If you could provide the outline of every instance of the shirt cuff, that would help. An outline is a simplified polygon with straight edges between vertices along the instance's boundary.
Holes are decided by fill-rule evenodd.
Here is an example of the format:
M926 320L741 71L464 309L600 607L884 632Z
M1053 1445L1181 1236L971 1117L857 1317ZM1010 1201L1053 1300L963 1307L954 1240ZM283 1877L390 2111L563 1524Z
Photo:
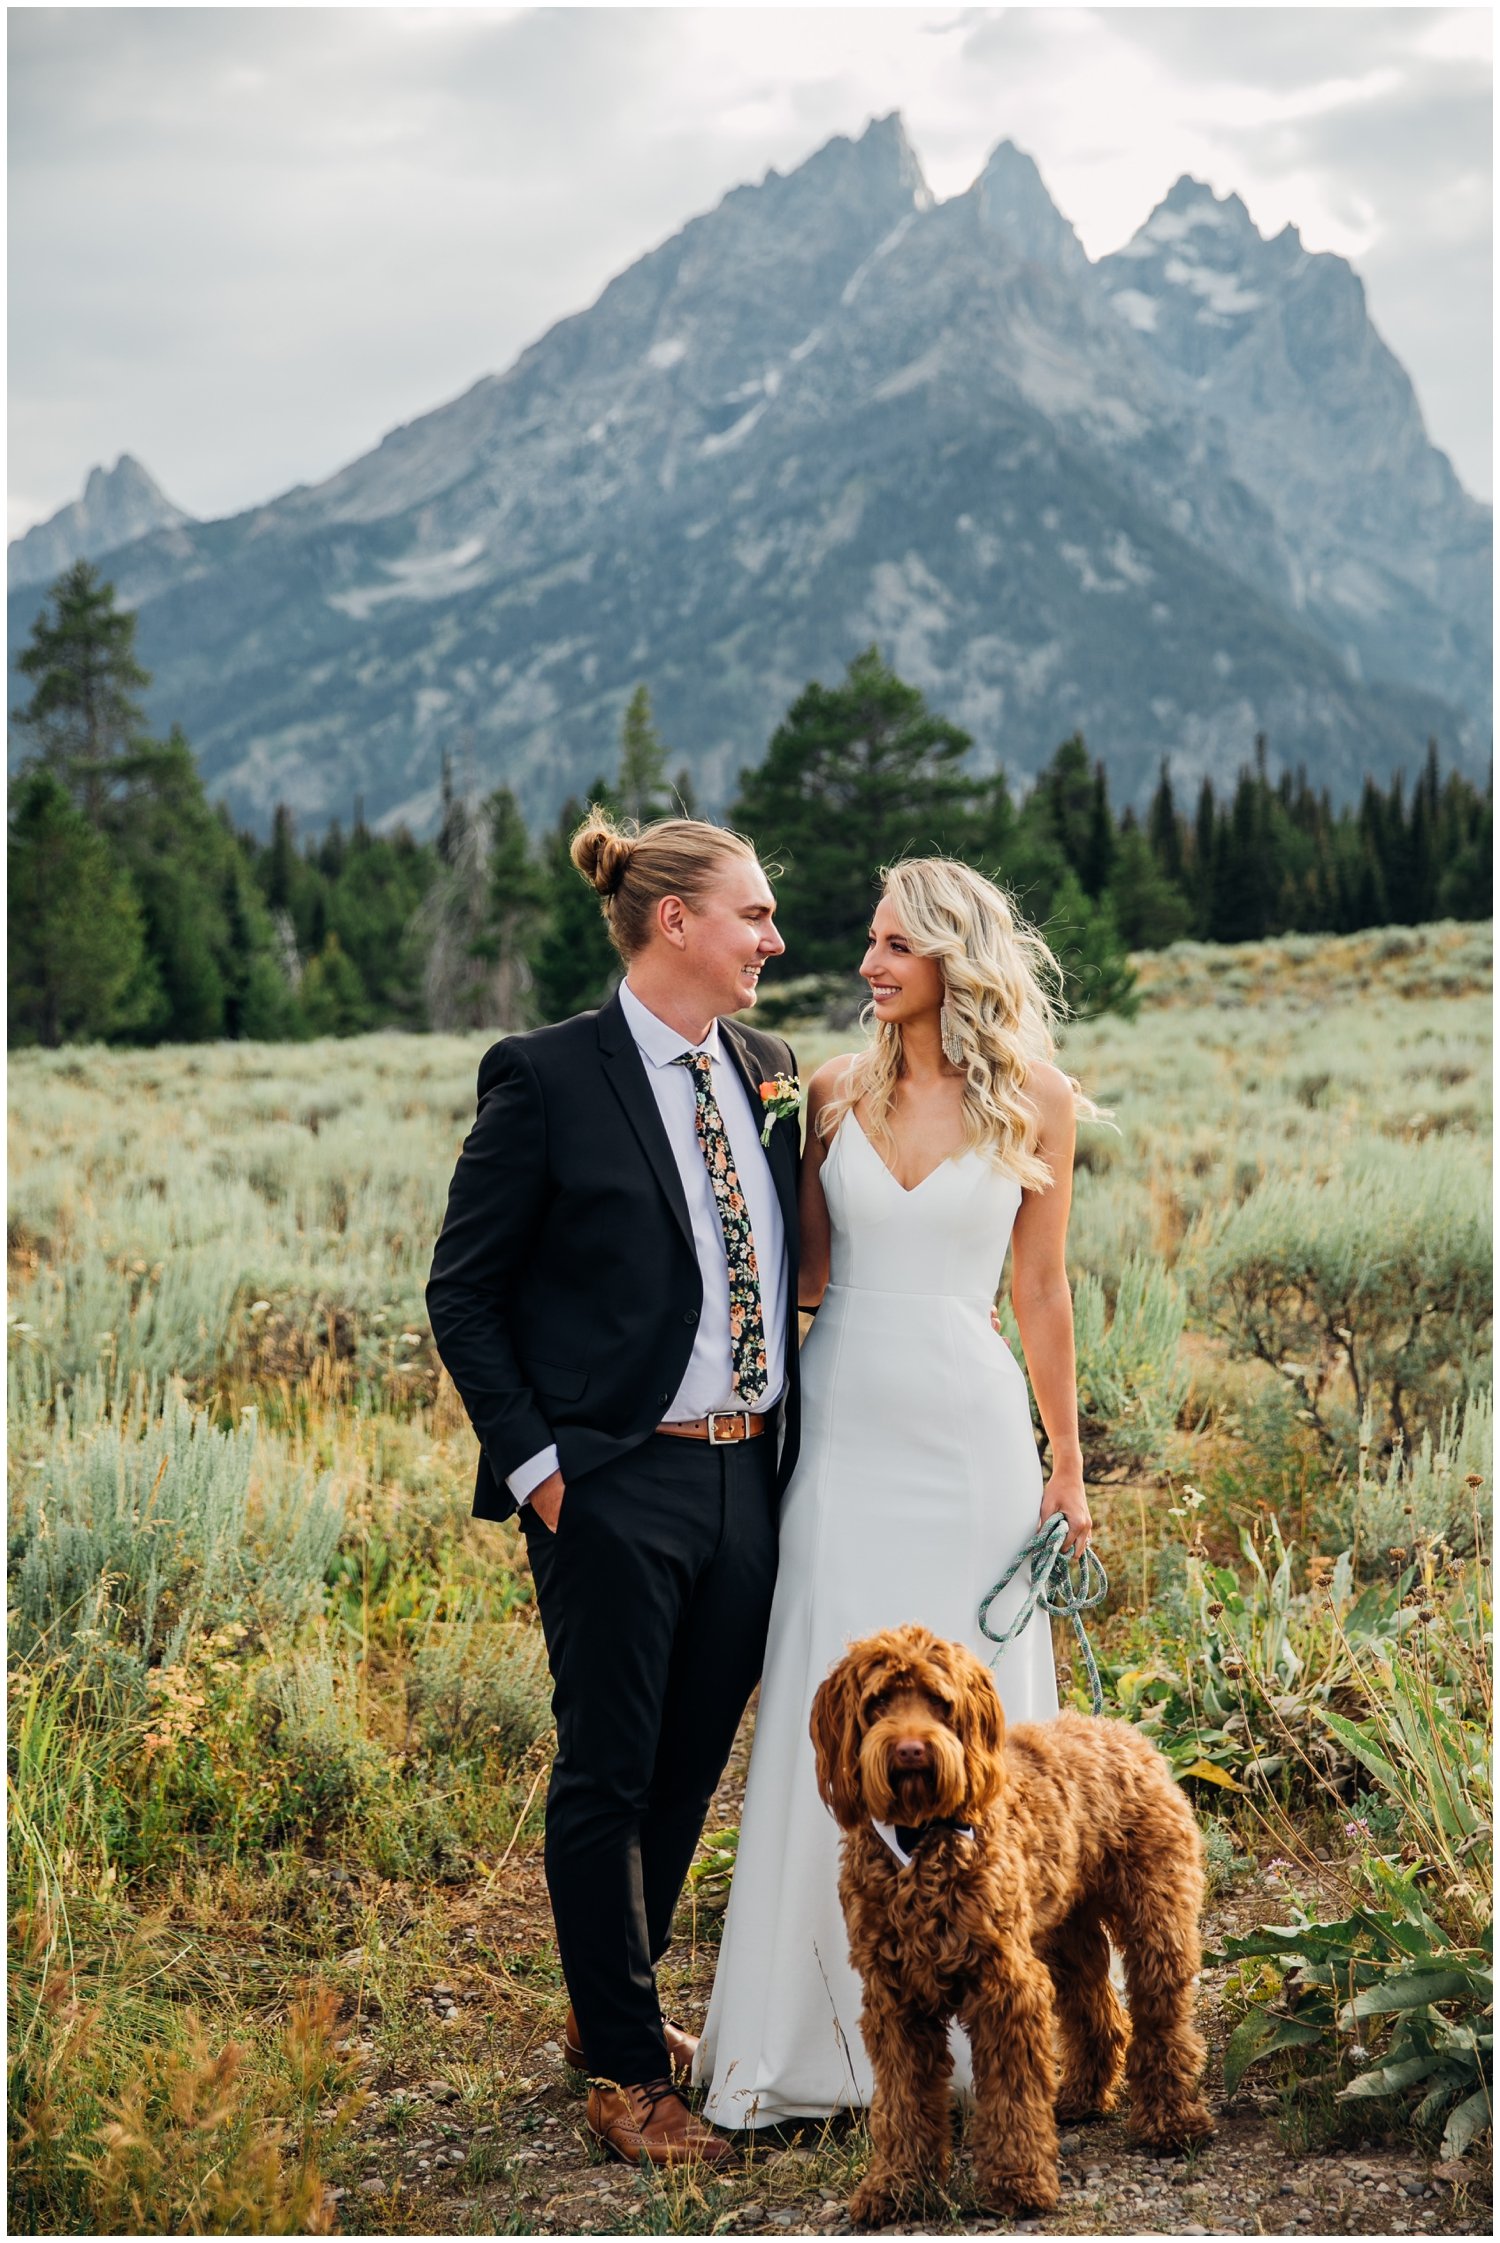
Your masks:
M519 1508L524 1506L534 1490L559 1469L558 1448L553 1444L540 1451L506 1476L506 1483Z

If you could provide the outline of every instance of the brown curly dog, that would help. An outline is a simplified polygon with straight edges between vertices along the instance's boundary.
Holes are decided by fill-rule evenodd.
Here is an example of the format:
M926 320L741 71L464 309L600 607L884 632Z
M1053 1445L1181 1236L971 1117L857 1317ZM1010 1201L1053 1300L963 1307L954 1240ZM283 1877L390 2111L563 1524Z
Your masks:
M974 2077L973 2160L978 2186L998 2211L1051 2210L1058 2202L1056 2118L1074 2120L1113 2109L1122 2066L1129 2080L1132 2139L1153 2150L1181 2147L1211 2135L1214 2123L1198 2092L1206 2052L1192 2021L1203 1892L1202 1845L1192 1811L1161 1755L1126 1723L1062 1713L1055 1721L1007 1729L992 1673L966 1648L911 1625L855 1644L819 1687L810 1718L821 1792L844 1832L839 1886L853 1965L863 1981L861 2028L875 2075L871 2168L849 2203L855 2221L881 2224L945 2177L950 2145L948 2020L958 2019L970 2039ZM1124 1952L1129 2026L1110 1983L1108 1932Z

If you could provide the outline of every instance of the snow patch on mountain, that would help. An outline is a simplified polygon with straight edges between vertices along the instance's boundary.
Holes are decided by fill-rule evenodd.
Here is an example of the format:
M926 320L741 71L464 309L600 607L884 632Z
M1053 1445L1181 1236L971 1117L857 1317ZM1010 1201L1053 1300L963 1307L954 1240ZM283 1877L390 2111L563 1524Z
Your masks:
M894 372L877 385L872 394L878 400L883 402L899 397L923 386L937 376L943 368L945 353L943 344L940 340L919 356Z
M724 430L704 438L697 449L699 458L711 458L733 449L743 443L762 417L770 400L763 395L750 409Z
M1259 292L1243 288L1233 273L1188 262L1180 257L1169 257L1163 267L1163 278L1172 285L1188 288L1205 300L1208 315L1223 319L1238 316L1261 307L1265 299Z
M1248 214L1237 196L1220 203L1205 189L1199 189L1202 199L1174 207L1168 202L1158 207L1148 219L1137 238L1158 245L1183 241L1196 230L1237 231L1248 221Z
M1141 291L1127 288L1115 291L1111 296L1110 301L1117 313L1139 332L1150 333L1156 329L1159 308L1155 300Z
M477 565L486 551L485 539L476 535L447 550L435 552L418 552L381 563L389 580L328 594L328 604L357 621L365 621L380 605L402 600L425 602L446 598L483 581L485 570Z
M901 219L860 264L845 284L840 297L841 306L852 304L871 271L897 248L914 223L918 212L914 211Z

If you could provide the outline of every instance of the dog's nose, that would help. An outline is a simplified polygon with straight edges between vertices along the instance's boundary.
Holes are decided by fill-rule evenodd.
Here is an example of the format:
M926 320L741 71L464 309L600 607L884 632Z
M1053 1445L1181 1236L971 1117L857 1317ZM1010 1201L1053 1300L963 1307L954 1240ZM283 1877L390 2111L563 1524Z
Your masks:
M895 1744L892 1751L892 1759L895 1766L903 1770L917 1770L926 1768L929 1763L929 1752L927 1744L919 1738L903 1738Z

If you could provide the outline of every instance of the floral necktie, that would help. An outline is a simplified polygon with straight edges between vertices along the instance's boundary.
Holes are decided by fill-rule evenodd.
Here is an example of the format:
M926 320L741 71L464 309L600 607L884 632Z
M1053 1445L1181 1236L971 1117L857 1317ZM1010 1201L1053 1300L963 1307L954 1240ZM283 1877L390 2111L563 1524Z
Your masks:
M714 1094L709 1053L683 1051L674 1063L687 1067L694 1078L696 1136L705 1161L722 1232L728 1268L731 1347L731 1397L743 1406L763 1392L767 1382L767 1358L759 1275L750 1219L722 1116Z

